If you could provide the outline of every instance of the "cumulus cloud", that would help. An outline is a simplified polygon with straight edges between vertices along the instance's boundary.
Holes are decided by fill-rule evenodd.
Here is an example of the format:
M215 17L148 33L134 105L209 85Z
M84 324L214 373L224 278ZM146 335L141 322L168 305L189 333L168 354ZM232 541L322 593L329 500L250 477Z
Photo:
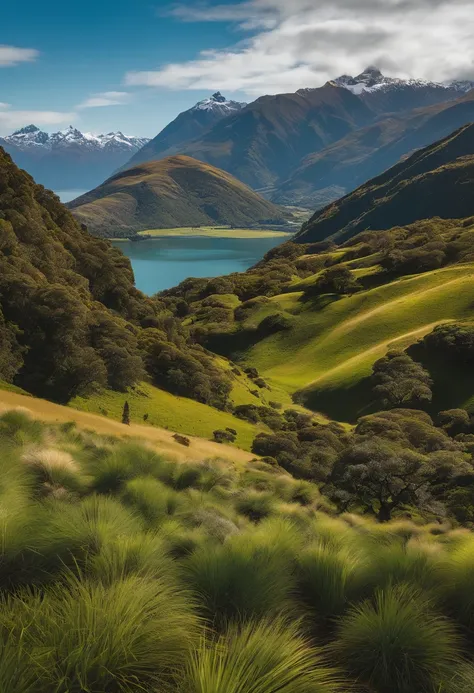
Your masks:
M373 63L391 76L416 77L441 81L463 77L474 77L474 23L473 0L317 0L248 0L231 4L181 4L170 7L167 12L182 22L233 22L245 34L241 40L226 50L205 50L192 61L164 65L154 70L127 73L126 84L152 86L173 89L216 89L241 90L253 95L293 91L302 87L317 86L343 73L357 73Z
M80 109L102 107L120 105L126 104L130 99L130 95L128 92L118 91L109 91L105 92L97 93L91 95L90 97L76 107Z
M30 124L34 124L39 127L44 126L62 125L72 123L76 118L76 114L72 112L68 113L64 112L25 110L11 110L8 104L3 104L0 108L0 134L4 135L9 134L13 131Z
M17 47L5 45L0 45L0 68L5 67L15 66L21 63L27 62L31 62L37 59L40 52L34 49Z

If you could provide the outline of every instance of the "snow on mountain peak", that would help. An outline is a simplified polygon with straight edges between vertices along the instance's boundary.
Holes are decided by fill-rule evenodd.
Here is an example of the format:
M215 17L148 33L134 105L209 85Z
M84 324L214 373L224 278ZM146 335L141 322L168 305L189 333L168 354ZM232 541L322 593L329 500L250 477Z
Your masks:
M365 92L386 91L409 87L413 89L418 89L427 87L437 89L454 89L460 92L467 92L474 88L474 82L464 81L442 83L419 79L405 79L386 77L376 66L369 66L360 74L355 77L348 75L343 75L330 83L345 88L356 94L360 94Z
M90 133L83 133L72 125L60 131L50 134L42 131L34 125L29 125L4 138L6 142L21 149L40 146L47 150L66 147L70 145L87 149L112 149L136 151L149 141L148 138L143 138L124 135L121 131L97 135Z
M247 104L225 99L227 98L222 95L220 91L216 91L212 96L197 103L190 111L202 110L209 111L211 110L219 113L223 115L229 115L244 108Z

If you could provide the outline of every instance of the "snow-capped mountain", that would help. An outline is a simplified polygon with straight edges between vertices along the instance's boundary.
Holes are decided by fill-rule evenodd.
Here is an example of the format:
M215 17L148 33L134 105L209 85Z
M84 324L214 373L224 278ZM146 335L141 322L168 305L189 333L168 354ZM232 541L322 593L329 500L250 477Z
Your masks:
M128 153L141 147L149 141L147 138L142 138L125 135L119 131L96 135L89 133L82 133L71 125L66 129L50 134L42 131L34 125L29 125L4 138L4 142L24 150L30 148L42 147L46 150L71 145L82 146L88 149L105 149L109 148L122 149Z
M148 142L148 138L143 138L125 135L121 132L113 132L102 134L83 133L72 126L51 134L43 131L34 125L29 125L0 140L0 144L12 157L15 162L30 173L36 181L54 190L75 189L90 189L100 184Z
M161 159L174 154L182 153L185 145L201 136L220 121L228 117L234 116L247 106L247 104L226 99L220 92L216 92L212 96L201 101L188 110L181 113L153 139L135 154L131 158L123 168L132 167L142 162Z
M344 75L334 80L334 84L347 88L355 94L359 94L366 92L389 91L389 90L409 88L414 89L424 89L429 88L447 91L452 89L458 93L466 93L474 88L474 82L468 81L455 81L446 83L436 82L419 79L411 79L405 80L397 78L392 78L384 76L380 70L374 66L370 66L360 74L355 77Z
M229 100L228 100L218 91L209 98L198 102L191 110L191 112L202 110L209 111L222 115L224 117L244 108L248 104Z
M371 66L357 76L343 75L333 80L329 84L347 89L364 100L373 110L383 113L412 110L418 108L457 99L474 88L474 82L469 81L437 82L419 79L405 79L386 77L377 67Z

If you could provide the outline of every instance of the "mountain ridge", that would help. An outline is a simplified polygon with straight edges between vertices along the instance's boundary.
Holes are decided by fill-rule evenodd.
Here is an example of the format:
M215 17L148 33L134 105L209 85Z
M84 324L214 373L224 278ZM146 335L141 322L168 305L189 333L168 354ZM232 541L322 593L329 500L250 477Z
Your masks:
M306 243L328 238L340 241L345 240L367 229L381 230L399 226L405 226L419 220L437 217L448 219L464 218L474 215L474 124L468 124L441 140L419 151L337 201L316 212L295 237L295 242ZM449 195L444 194L449 189Z

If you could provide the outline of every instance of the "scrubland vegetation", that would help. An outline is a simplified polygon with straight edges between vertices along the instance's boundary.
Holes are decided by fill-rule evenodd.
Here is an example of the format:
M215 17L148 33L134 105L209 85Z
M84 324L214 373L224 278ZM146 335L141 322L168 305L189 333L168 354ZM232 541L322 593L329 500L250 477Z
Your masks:
M474 541L471 531L440 517L433 521L402 509L391 522L379 523L369 515L341 514L313 483L293 478L274 462L257 460L239 468L215 459L193 464L172 462L145 446L79 431L71 424L43 426L19 409L0 415L1 510L0 633L0 689L12 693L120 692L233 693L388 693L468 693L474 684L472 580Z

